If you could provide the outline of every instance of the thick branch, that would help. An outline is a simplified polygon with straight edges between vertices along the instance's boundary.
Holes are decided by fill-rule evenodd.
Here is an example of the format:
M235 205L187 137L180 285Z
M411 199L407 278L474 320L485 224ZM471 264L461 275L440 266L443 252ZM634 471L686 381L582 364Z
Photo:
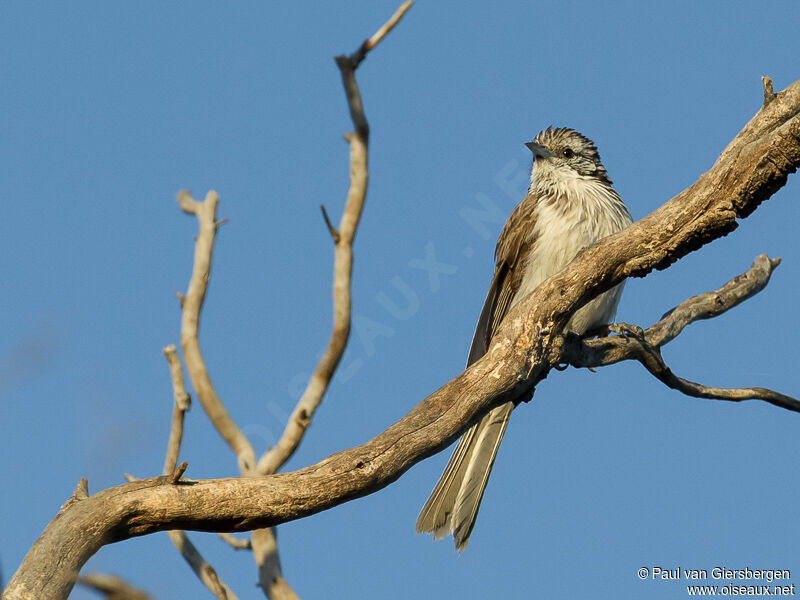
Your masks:
M167 533L173 545L204 586L219 600L237 600L237 596L233 592L219 577L216 571L203 557L197 548L189 539L185 532L181 530L168 530ZM155 479L163 484L175 485L170 474ZM129 482L141 482L142 480L125 473L125 479Z
M760 110L729 145L711 169L693 185L640 222L580 253L567 269L542 284L505 318L487 355L418 404L407 415L368 443L336 454L299 471L260 478L241 478L167 484L158 478L112 488L72 503L54 518L26 556L6 590L7 598L62 598L68 592L80 566L105 543L175 527L208 531L240 531L271 526L312 514L378 490L393 482L414 464L444 448L490 409L531 389L562 358L552 350L561 344L563 327L573 313L592 298L630 276L643 276L654 268L664 268L682 256L733 230L737 219L746 216L784 184L788 175L800 165L800 84L798 80Z
M199 230L195 245L194 265L187 292L182 299L182 317L180 341L188 373L197 397L210 420L220 435L235 453L242 471L249 471L255 464L255 456L251 444L235 424L214 390L203 359L198 339L199 319L209 280L213 246L217 228L216 211L218 200L216 192L210 191L203 202L195 201L185 189L177 194L178 203L183 212L197 216Z

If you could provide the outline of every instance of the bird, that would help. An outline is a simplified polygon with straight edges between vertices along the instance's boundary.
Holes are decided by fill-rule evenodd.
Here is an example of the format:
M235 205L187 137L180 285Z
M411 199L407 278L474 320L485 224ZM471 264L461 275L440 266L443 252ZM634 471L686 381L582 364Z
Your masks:
M548 127L525 144L533 154L529 188L526 195L512 211L499 235L495 251L495 267L493 277L474 334L468 357L467 366L477 361L487 352L492 337L506 314L544 281L564 269L580 250L632 224L629 211L613 187L594 142L573 129ZM530 393L525 397L510 401L493 409L462 435L442 475L419 514L416 525L416 533L431 532L435 541L452 533L456 549L460 553L468 544L487 482L512 411L519 402L530 398ZM624 281L594 299L575 312L565 327L565 331L583 335L610 323L614 320Z

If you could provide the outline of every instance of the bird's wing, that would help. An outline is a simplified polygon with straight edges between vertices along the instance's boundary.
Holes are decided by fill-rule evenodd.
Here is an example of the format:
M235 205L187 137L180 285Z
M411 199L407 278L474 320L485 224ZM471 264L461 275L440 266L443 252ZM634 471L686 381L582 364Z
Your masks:
M487 352L491 338L511 306L511 302L520 286L524 270L524 262L535 239L533 219L536 200L534 196L527 196L511 213L499 237L495 251L496 267L475 331L467 362L468 367Z
M467 545L500 442L504 434L514 403L509 402L494 409L464 433L454 451L444 472L421 511L417 523L417 532L431 531L436 539L453 532L457 550L461 551ZM525 266L523 262L533 242L535 198L528 196L512 212L499 237L495 253L496 267L476 328L468 360L468 366L486 354L493 334L508 311L521 282Z

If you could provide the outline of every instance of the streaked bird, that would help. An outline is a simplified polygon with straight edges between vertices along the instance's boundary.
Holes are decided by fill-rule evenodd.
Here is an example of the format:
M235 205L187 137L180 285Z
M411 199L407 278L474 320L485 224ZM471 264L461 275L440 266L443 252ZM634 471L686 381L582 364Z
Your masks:
M630 214L613 187L593 142L576 131L566 128L547 128L526 145L534 154L528 193L511 213L499 236L495 252L496 267L475 332L468 358L468 366L486 354L493 335L507 312L548 278L563 270L581 249L630 225L632 221ZM416 524L417 532L432 532L435 540L452 533L457 551L462 551L468 543L491 470L511 413L517 402L510 401L491 411L461 437L441 477L421 511ZM566 330L582 335L613 320L624 284L619 284L579 309L568 322Z

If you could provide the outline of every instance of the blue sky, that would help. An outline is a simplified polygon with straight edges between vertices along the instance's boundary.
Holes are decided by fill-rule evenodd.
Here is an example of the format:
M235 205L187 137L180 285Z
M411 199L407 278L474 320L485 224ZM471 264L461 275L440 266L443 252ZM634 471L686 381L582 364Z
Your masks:
M0 228L0 402L0 478L0 560L6 580L82 475L92 492L121 483L123 471L142 477L159 474L173 399L161 347L178 341L179 313L174 293L187 285L196 223L178 210L173 196L184 186L200 198L211 187L221 193L220 216L231 220L220 230L200 339L218 392L259 453L275 440L329 334L332 247L318 209L323 202L337 219L347 190L347 148L340 135L351 127L333 55L352 51L396 9L395 1L346 3L77 3L5 2L0 5L0 166L3 194ZM462 369L492 269L492 253L498 229L477 231L459 215L487 198L507 214L522 197L531 155L522 144L547 125L572 126L595 140L616 188L638 219L696 180L762 103L760 75L770 75L779 90L798 78L797 2L708 2L669 3L511 2L480 4L419 2L357 72L372 130L370 192L355 247L354 334L338 375L291 467L300 467L373 437ZM800 526L792 509L800 493L796 462L799 416L761 403L732 404L687 398L663 387L634 363L597 371L554 373L538 387L534 401L517 410L504 440L469 547L458 557L449 541L435 543L412 532L417 514L450 452L428 459L376 494L279 529L285 576L301 597L681 598L687 593L681 583L638 580L639 567L788 568L800 584ZM664 352L676 374L712 385L770 387L798 396L794 350L800 258L798 180L790 182L733 233L668 269L628 283L618 312L620 320L647 326L684 298L719 286L763 253L784 258L767 290L719 319L694 324ZM119 574L160 598L203 597L203 590L163 534L104 547L86 568ZM187 419L182 457L193 479L234 475L237 463L195 404ZM194 533L192 538L240 598L260 598L251 556L231 551L213 535ZM451 268L436 282L413 264L428 252ZM415 300L405 312L390 307L404 302L397 285L412 290ZM96 597L76 588L73 598Z

